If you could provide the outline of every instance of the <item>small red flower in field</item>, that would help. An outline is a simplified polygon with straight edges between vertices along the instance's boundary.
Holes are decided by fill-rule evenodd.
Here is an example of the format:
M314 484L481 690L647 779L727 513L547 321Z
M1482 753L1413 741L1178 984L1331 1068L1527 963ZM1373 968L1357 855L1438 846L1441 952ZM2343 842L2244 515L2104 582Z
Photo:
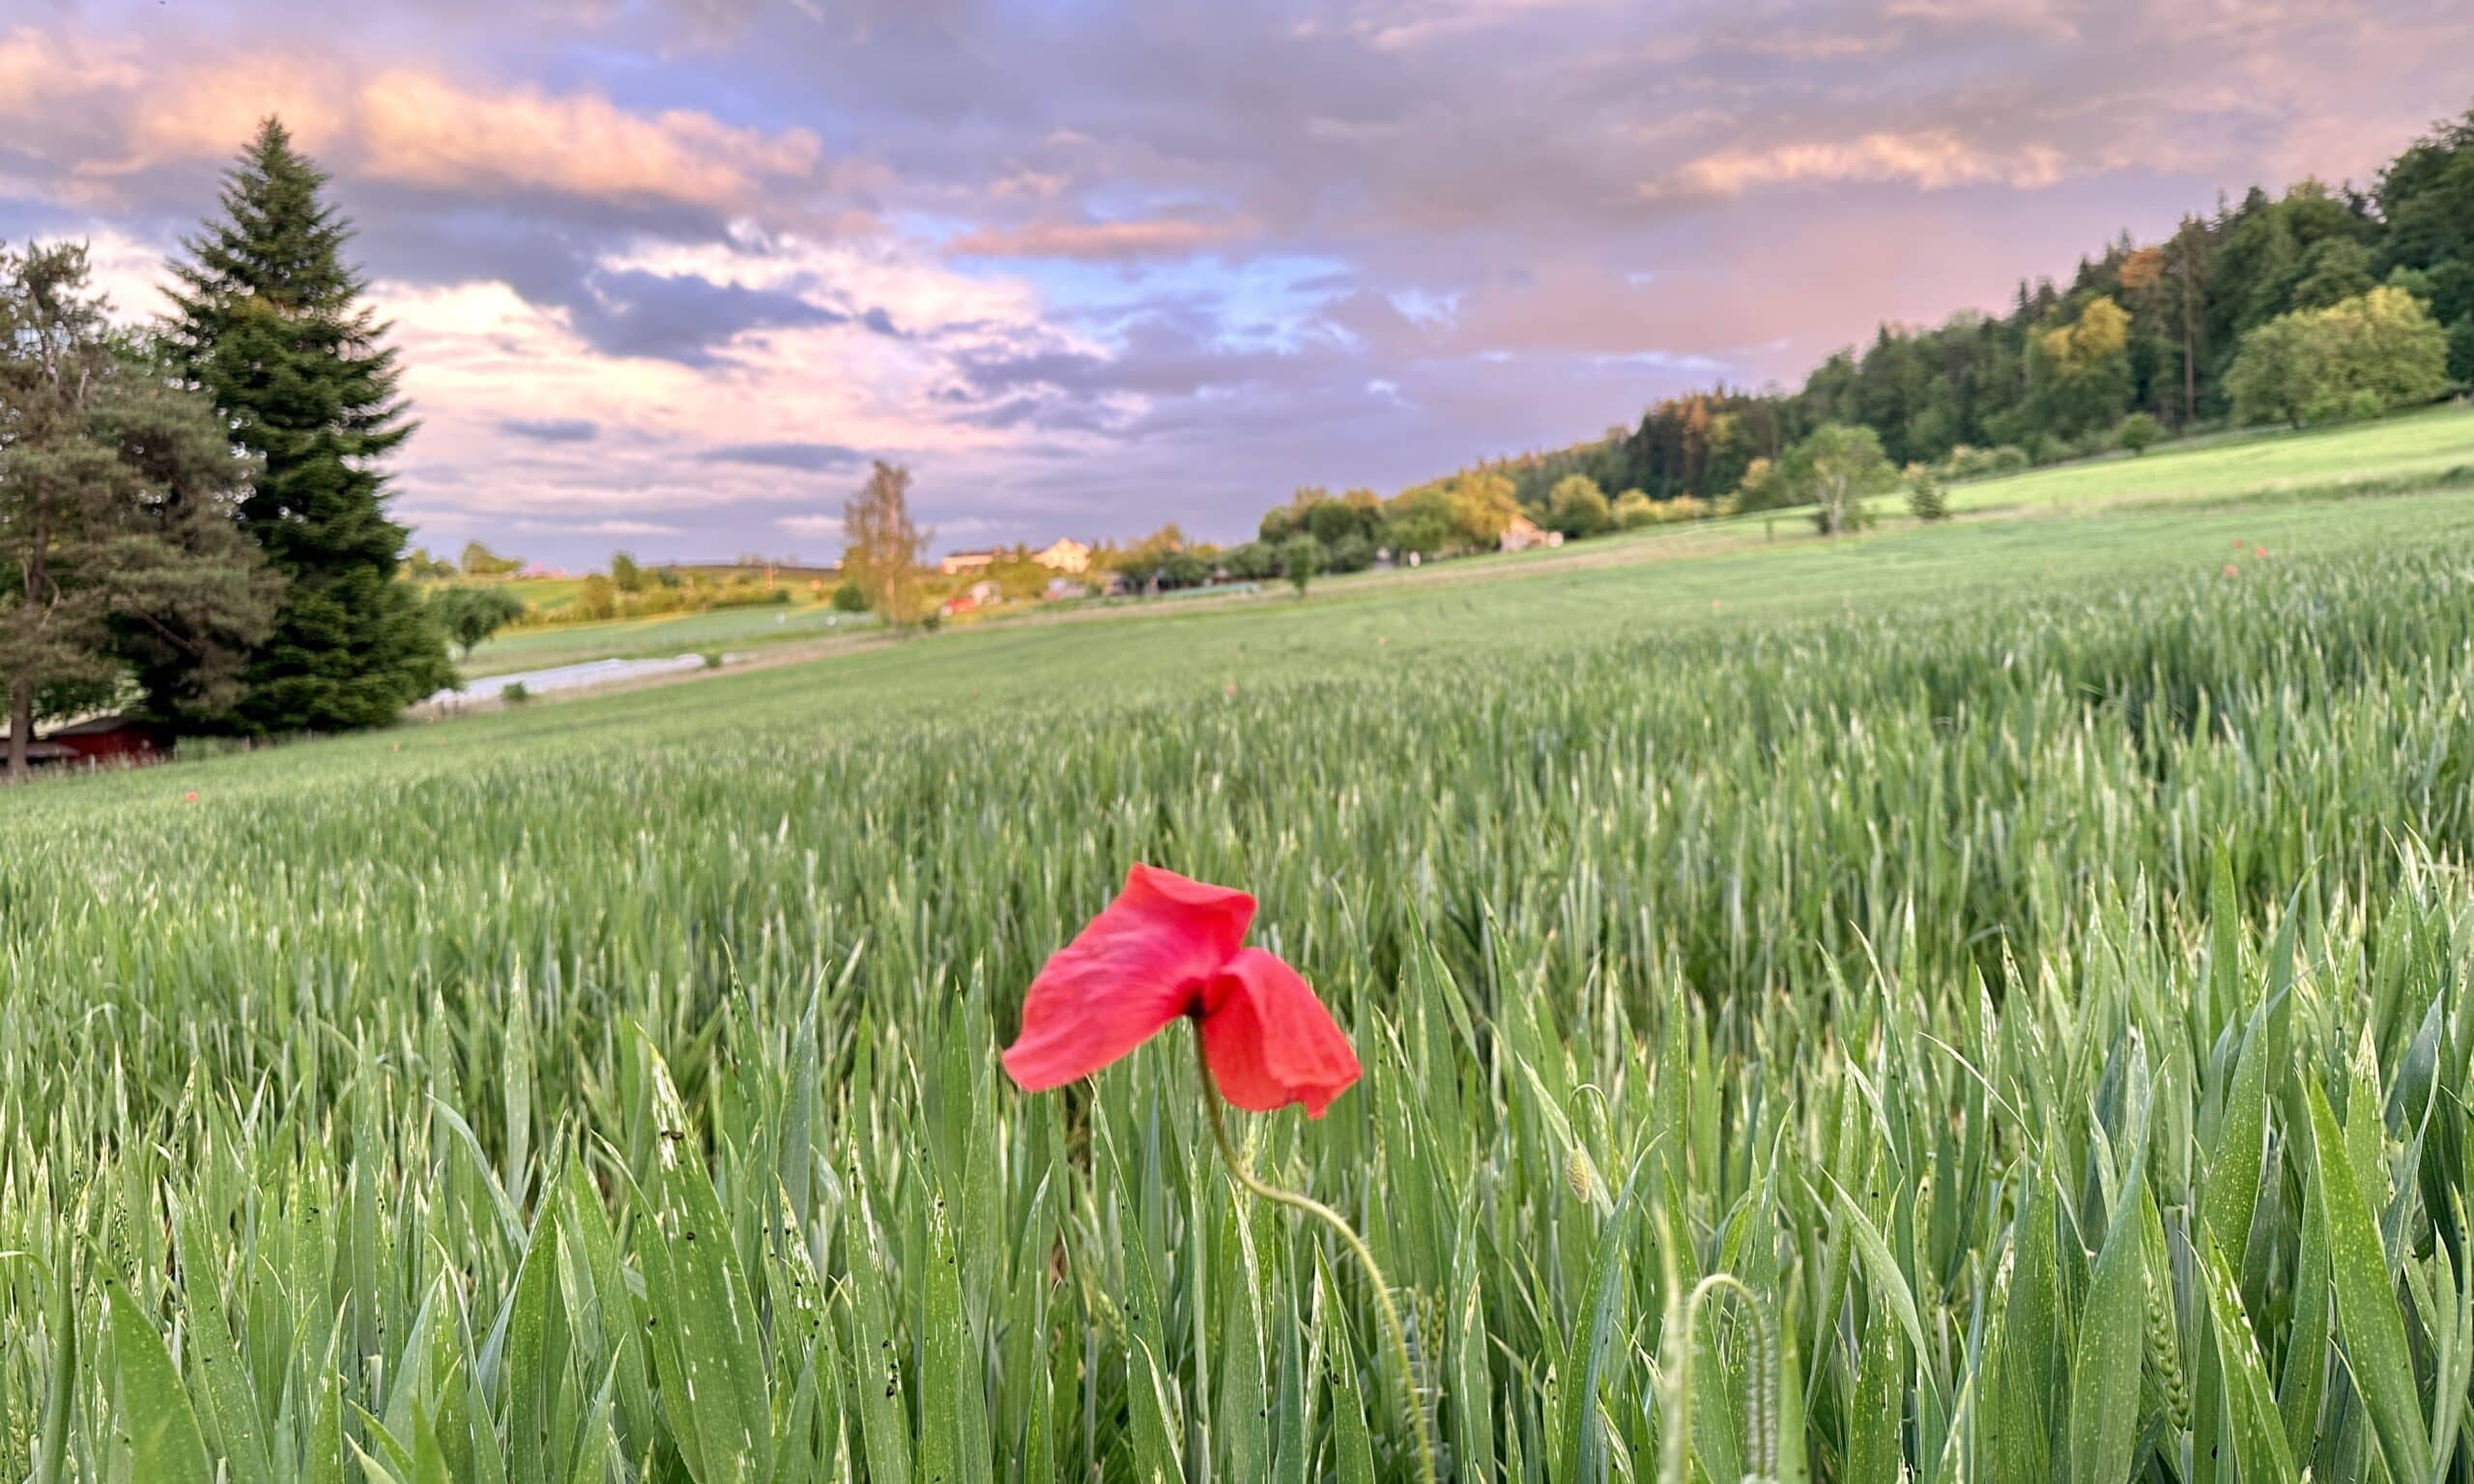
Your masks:
M2265 559L2268 554L2264 548L2255 548L2253 554L2256 559Z
M2238 567L2232 563L2228 563L2224 569L2224 575L2229 578L2232 578L2238 576Z
M1223 1097L1242 1108L1266 1113L1298 1102L1315 1119L1362 1074L1359 1061L1338 1026L1303 979L1277 956L1242 945L1256 905L1251 896L1136 863L1118 897L1045 965L1025 995L1021 1036L1002 1055L1006 1070L1025 1091L1042 1091L1085 1076L1115 1061L1180 1017L1198 1020L1206 1063Z
M185 798L185 802L193 803L197 802L198 794L193 790L186 793Z

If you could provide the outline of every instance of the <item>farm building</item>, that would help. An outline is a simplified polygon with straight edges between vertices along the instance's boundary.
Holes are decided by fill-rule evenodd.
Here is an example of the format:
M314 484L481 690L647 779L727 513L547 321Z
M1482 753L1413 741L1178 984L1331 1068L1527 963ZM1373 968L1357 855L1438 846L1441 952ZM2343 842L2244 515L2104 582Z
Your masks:
M59 767L141 765L169 758L172 751L171 735L151 724L126 716L110 715L90 718L46 731L38 728L27 750L30 765ZM6 731L0 731L0 746L5 746Z
M1093 553L1091 546L1070 538L1060 538L1032 556L1033 561L1053 572L1069 575L1080 575L1088 570Z
M996 560L999 554L993 550L959 551L948 554L939 563L938 570L941 575L952 576L971 575L983 572Z

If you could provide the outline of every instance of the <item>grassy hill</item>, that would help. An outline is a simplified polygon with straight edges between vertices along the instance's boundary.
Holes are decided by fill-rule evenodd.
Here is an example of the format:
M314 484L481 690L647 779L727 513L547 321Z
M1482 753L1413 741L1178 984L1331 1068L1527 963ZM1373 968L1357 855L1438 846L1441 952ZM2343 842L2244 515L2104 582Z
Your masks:
M2474 412L2455 404L2408 415L2326 430L2253 432L2167 445L2143 457L2119 454L1954 488L1953 507L1965 510L2254 498L2271 495L2405 485L2418 481L2474 479Z

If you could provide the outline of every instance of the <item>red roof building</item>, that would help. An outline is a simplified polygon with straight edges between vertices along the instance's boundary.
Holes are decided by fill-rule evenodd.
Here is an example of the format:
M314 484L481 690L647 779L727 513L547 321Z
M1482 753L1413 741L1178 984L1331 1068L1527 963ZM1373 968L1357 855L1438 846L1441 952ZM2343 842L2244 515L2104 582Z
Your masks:
M28 749L28 763L38 766L138 766L167 759L173 751L171 735L150 723L127 716L109 715L91 718L47 731L38 730Z

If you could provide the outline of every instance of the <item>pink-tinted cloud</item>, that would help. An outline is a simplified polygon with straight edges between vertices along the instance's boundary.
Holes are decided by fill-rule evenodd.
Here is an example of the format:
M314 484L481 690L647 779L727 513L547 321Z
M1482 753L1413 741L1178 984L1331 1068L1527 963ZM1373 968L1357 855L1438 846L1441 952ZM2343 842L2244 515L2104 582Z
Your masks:
M2104 167L2098 162L2074 163L2062 149L2042 144L1986 148L1944 128L1912 132L1874 131L1847 140L1815 140L1758 148L1724 150L1690 160L1670 176L1644 187L1648 197L1705 194L1728 197L1765 186L1841 183L1904 183L1929 191L1986 183L2028 189L2050 186L2068 175Z
M1087 222L1043 221L1013 227L986 227L956 237L945 245L948 252L957 256L1006 258L1048 258L1097 261L1180 255L1221 246L1250 235L1253 229L1249 222L1160 218Z
M554 95L531 87L489 93L467 89L431 73L391 70L368 80L355 98L354 126L364 170L376 177L431 186L504 190L546 189L599 199L653 198L724 209L748 203L766 180L809 177L820 163L821 149L814 132L797 128L775 134L724 125L706 113L676 108L649 115L624 110L593 93Z
M109 200L115 181L168 164L227 159L269 113L282 117L298 142L333 167L361 178L484 194L540 191L611 202L663 201L721 211L744 208L777 186L815 182L825 167L817 134L803 127L770 131L728 125L696 109L630 110L589 89L557 92L532 85L494 88L459 82L434 71L396 66L361 75L331 58L238 44L152 59L125 40L21 28L0 39L0 119L38 135L34 146L60 158L59 194L86 200Z

